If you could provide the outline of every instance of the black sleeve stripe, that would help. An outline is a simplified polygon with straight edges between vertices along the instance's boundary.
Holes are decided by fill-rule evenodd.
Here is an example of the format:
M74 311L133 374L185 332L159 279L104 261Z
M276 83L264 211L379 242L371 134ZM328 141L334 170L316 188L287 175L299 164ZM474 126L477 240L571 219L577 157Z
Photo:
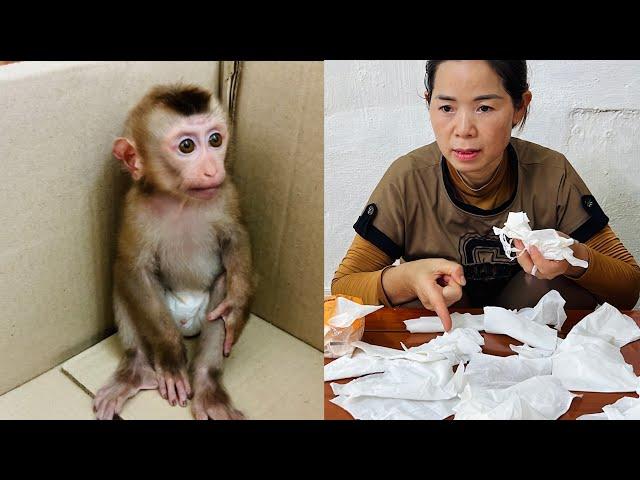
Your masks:
M367 206L362 214L353 226L356 232L362 237L377 247L389 256L395 260L401 257L403 253L403 249L399 246L381 231L371 224L377 213L377 206L372 203Z
M583 243L591 238L608 224L609 219L603 211L595 199L592 195L584 195L581 202L584 209L590 214L590 218L576 230L570 234L571 237Z

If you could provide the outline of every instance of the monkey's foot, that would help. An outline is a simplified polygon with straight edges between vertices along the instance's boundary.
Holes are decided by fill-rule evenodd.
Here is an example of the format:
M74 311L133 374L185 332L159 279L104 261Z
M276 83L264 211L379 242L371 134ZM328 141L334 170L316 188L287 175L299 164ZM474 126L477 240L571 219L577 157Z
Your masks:
M156 372L160 395L168 401L174 407L178 402L181 406L185 407L187 403L187 399L192 397L192 392L188 377L186 370L181 370L177 372L171 372L158 368Z
M194 417L198 420L205 420L209 419L218 420L241 420L245 419L243 414L232 406L228 395L218 380L211 377L196 380L194 387L195 392L191 406Z
M149 369L149 372L138 377L133 381L123 381L115 379L111 381L96 393L93 403L93 409L96 414L96 418L100 420L112 420L115 414L120 414L125 402L139 391L145 389L152 389L159 388L153 371Z

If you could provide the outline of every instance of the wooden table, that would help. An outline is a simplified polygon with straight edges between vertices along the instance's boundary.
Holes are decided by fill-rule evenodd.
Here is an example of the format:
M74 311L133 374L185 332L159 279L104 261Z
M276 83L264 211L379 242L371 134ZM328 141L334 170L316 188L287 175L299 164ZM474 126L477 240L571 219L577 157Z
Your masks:
M435 316L434 312L422 309L394 308L385 307L365 317L365 329L362 340L367 343L401 349L400 341L408 347L420 345L436 337L442 333L411 333L407 331L403 320L417 318L423 316ZM612 403L625 396L638 397L636 393L609 393L575 392L584 396L574 398L569 409L559 419L575 419L579 416L590 413L602 413L602 407ZM508 344L521 345L522 343L509 336L480 332L486 342L481 351L487 354L505 356L514 354ZM329 382L325 382L324 391L324 416L326 420L353 420L350 414L330 401L334 396ZM640 375L640 340L629 343L620 349L625 361L633 366L635 375ZM569 330L585 316L592 312L589 310L566 310L567 318L559 334L561 338L565 337ZM483 309L453 308L450 312L481 314ZM640 311L622 311L630 316L640 325ZM352 379L340 379L336 383L347 383ZM325 365L333 360L325 359Z

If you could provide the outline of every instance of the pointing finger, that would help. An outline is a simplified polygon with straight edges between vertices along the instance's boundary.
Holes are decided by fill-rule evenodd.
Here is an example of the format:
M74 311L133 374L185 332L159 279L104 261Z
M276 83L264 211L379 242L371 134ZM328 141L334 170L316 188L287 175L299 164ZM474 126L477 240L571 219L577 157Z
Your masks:
M442 292L440 288L434 284L426 286L429 294L429 299L433 306L434 310L442 322L445 331L447 332L451 330L452 323L447 306L443 297Z

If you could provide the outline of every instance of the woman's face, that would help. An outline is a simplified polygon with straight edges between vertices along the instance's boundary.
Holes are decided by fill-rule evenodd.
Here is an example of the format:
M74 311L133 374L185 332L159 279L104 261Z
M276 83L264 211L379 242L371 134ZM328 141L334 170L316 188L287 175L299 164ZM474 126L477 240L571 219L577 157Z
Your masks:
M520 121L530 98L525 98L522 108L516 111L511 98L503 86L500 78L492 69L486 61L475 60L473 61L445 61L439 65L435 74L433 89L430 100L429 112L437 143L442 153L455 169L473 179L481 179L487 175L491 175L501 160L511 136L512 125Z

